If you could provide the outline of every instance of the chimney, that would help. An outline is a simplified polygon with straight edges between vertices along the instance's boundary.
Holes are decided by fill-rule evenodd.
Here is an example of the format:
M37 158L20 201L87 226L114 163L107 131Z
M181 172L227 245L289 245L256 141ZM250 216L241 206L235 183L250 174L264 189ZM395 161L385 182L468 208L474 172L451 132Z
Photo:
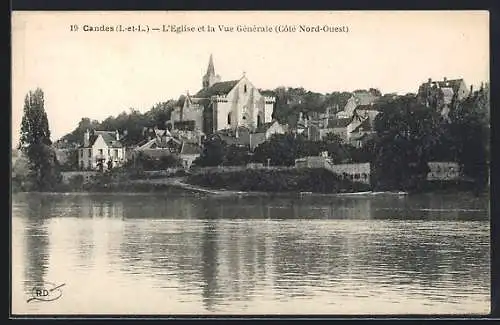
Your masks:
M447 82L447 78L445 77L443 78L444 82Z
M87 129L84 134L84 147L88 147L90 145L89 140L90 142L90 133L88 129Z
M119 141L120 139L119 131L117 130L116 129L115 134L116 141Z
M432 82L432 78L428 78L428 83L431 84Z

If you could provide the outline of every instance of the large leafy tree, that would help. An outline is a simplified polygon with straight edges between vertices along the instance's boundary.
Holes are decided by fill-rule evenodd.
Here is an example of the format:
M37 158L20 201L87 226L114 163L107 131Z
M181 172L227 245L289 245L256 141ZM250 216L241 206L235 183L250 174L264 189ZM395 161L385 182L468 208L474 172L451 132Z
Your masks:
M29 166L29 177L33 186L33 190L52 190L60 180L59 168L55 153L51 147L50 133L47 115L44 106L44 93L39 87L37 89L28 93L25 98L24 108L24 112L21 125L21 132L19 148L27 157Z
M464 174L472 178L479 187L486 186L488 179L490 150L489 143L490 139L489 116L489 91L482 89L469 97L457 105L456 109L450 114L449 137L452 138L456 153L457 159L462 165Z
M227 146L226 142L217 137L216 135L205 140L203 146L203 150L201 154L194 162L197 166L207 167L205 166L217 166L222 165L224 161L226 156Z
M377 133L377 141L374 160L376 173L380 181L383 180L383 185L395 188L414 188L420 186L428 171L428 163L433 149L439 141L439 128L441 121L440 115L433 109L418 103L414 96L401 96L380 106L381 113L375 118L375 129Z

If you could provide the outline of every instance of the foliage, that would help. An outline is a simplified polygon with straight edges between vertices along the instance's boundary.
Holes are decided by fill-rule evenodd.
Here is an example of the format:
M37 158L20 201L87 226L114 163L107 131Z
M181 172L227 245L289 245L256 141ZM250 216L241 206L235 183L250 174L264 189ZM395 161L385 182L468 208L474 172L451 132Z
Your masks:
M227 146L225 150L224 160L223 164L226 166L236 166L245 165L249 162L251 157L250 157L248 148L245 146L238 146L233 144L228 146Z
M203 167L214 166L219 166L224 162L226 155L227 146L226 142L222 140L218 137L210 137L205 140L203 144L203 150L200 156L195 159L193 163L197 166Z
M79 156L78 149L70 149L68 153L67 154L67 160L63 163L60 164L61 171L74 171L79 169L79 162L78 164Z
M21 125L21 133L19 149L25 154L28 160L29 172L28 176L31 180L32 188L29 190L41 190L39 191L52 190L61 180L59 165L54 151L51 146L50 133L47 116L44 106L44 95L42 89L38 88L34 91L30 91L25 97L24 112Z
M457 158L463 167L463 171L465 175L470 177L476 181L478 187L482 187L486 186L488 182L490 151L489 141L490 133L488 114L489 114L489 103L483 103L484 97L489 95L479 92L457 105L457 109L450 114L450 118L449 137L453 139Z
M157 158L151 157L141 152L136 154L135 158L130 160L125 163L124 168L128 170L136 170L137 172L146 171L165 170L169 168L174 168L179 167L182 165L181 161L179 157L175 155L168 155Z
M332 193L369 190L369 186L364 184L354 182L347 180L341 180L339 176L322 169L295 170L255 169L257 170L249 169L248 170L231 172L216 172L194 175L188 177L188 182L193 184L215 188L245 191L286 192L309 192Z
M335 163L348 160L349 154L345 149L341 139L336 134L329 134L321 141L317 141L307 140L305 136L301 135L287 134L275 134L267 141L258 146L255 150L252 161L267 164L267 159L270 159L270 165L277 166L291 166L295 164L295 159L310 156L318 156L322 151L327 151Z
M428 162L431 156L432 148L438 143L440 120L440 115L434 110L419 103L414 96L401 96L392 101L388 102L380 108L382 112L375 118L375 129L378 136L373 159L379 183L382 187L405 189L412 189L420 187L428 172Z

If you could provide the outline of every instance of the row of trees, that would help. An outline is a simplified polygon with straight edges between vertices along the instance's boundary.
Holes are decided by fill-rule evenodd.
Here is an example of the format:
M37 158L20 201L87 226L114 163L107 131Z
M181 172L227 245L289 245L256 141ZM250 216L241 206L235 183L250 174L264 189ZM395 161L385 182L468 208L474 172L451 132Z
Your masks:
M250 162L267 164L269 159L269 164L273 166L291 166L295 164L295 159L308 156L317 156L322 152L327 151L332 159L334 163L349 162L360 162L367 159L366 155L363 155L363 150L344 143L342 139L333 133L329 133L322 141L312 141L307 139L304 135L298 134L275 134L267 141L258 146L253 152L250 152L248 146L238 146L233 144L229 145L217 137L213 137L206 140L204 144L204 148L200 156L194 163L199 166L213 166L224 165L228 166L245 165Z

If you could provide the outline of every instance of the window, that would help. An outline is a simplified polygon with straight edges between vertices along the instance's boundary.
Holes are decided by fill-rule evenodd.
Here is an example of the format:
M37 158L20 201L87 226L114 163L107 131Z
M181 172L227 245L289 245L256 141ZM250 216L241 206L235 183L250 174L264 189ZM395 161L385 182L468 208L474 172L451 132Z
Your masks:
M111 149L108 149L108 156L111 156Z
M81 149L80 152L80 158L83 158L83 149Z
M247 91L247 85L244 85L244 93L248 92Z
M88 168L91 168L92 166L92 162L89 158L88 163Z
M257 118L257 125L259 128L262 124L262 120L260 115L258 115Z
M230 125L231 125L231 112L229 112L227 116L227 124Z
M118 149L114 149L114 157L117 158L118 158Z
M92 155L92 149L88 149L88 157L91 157Z
M98 152L99 150L99 155L102 156L103 154L103 149L99 149Z

